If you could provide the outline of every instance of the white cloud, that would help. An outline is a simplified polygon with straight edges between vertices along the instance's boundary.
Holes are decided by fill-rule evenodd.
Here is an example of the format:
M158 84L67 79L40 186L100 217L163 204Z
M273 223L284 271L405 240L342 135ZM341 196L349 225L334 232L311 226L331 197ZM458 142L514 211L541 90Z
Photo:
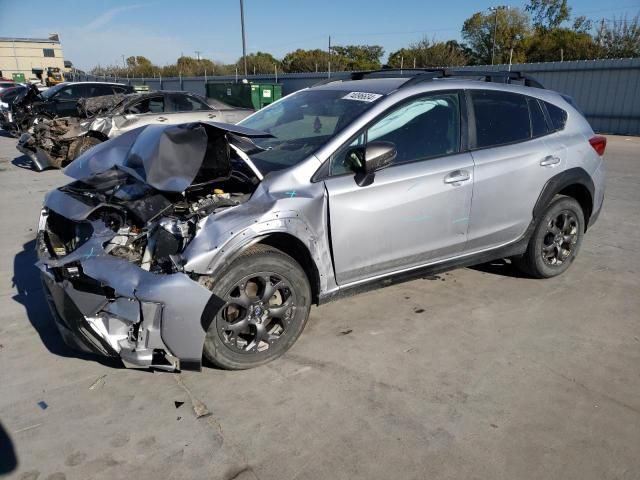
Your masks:
M112 21L116 15L128 11L142 7L143 5L139 4L135 4L114 8L109 10L99 16L89 23L82 27L82 31L89 32L102 27L106 25Z

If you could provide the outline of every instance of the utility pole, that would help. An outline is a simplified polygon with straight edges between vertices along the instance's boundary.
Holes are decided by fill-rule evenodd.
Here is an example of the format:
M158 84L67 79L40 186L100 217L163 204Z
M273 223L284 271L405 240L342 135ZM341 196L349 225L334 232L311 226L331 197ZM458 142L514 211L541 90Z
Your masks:
M199 61L200 61L200 55L201 51L197 51L197 50L193 52L196 54L196 60Z
M331 37L329 34L328 41L328 52L329 56L328 65L328 78L330 78L331 74Z
M497 30L498 10L501 9L509 9L509 6L503 6L490 7L490 10L492 10L495 12L494 23L494 28L492 46L492 52L491 63L493 66L495 57L496 38Z
M245 30L244 13L243 0L240 0L241 25L242 37L243 58L244 76L247 77L247 68L246 49Z
M123 67L124 68L126 69L125 56L123 53L121 56L122 57Z

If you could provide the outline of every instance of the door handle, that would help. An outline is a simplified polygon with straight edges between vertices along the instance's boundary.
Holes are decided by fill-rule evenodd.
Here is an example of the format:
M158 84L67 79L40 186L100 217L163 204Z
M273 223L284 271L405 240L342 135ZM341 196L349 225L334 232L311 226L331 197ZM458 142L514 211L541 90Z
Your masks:
M560 158L556 156L550 155L541 160L539 165L544 166L552 166L560 163Z
M467 181L471 179L469 172L465 170L456 170L444 176L444 183L449 184L455 184Z
M164 117L160 116L162 117L157 117L157 120L161 122L164 122L168 120L166 117Z
M208 118L209 118L211 119L216 117L216 114L208 114Z

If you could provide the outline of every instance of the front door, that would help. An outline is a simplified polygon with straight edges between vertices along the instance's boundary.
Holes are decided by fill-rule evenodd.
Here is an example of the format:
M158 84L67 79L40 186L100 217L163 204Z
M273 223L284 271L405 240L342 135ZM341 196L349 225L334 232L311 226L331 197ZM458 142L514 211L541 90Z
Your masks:
M460 153L460 95L456 92L439 92L415 98L395 108L374 123L331 158L330 176L325 181L328 194L330 232L337 282L341 285L433 262L460 254L464 250L470 211L473 180L473 161L470 153ZM349 146L363 144L375 140L389 141L395 144L398 152L395 162L386 168L376 172L373 183L364 187L358 187L345 159Z

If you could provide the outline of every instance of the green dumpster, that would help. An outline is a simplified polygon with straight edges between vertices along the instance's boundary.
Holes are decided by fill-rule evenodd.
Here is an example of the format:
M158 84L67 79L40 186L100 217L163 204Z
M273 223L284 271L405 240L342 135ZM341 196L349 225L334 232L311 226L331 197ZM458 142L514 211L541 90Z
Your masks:
M219 100L231 106L247 108L258 110L282 97L282 85L278 84L229 83L217 83L211 82L206 85L207 97Z
M13 73L12 76L13 80L18 83L25 83L25 77L24 73Z

